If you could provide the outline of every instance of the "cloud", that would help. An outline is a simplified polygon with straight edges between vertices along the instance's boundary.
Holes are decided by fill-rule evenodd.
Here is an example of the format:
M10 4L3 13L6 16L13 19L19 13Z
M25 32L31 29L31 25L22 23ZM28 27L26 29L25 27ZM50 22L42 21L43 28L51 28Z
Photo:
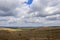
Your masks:
M47 16L46 19L49 20L58 20L57 17L58 19L58 15L54 15L50 16Z
M8 16L13 15L12 11L18 6L18 1L16 0L0 0L0 16Z
M31 6L31 10L29 12L29 18L30 16L31 20L29 19L28 21L32 23L34 22L37 23L37 22L42 24L45 25L43 24L48 25L55 25L56 24L57 25L60 15L60 10L59 12L60 8L59 5L60 7L60 1L58 0L34 0L32 5ZM36 18L35 19L35 17L36 17ZM40 20L40 18L41 18L41 19ZM43 19L42 20L42 18L43 18ZM56 22L56 23L55 24L55 22Z
M44 26L49 25L47 26L51 25L49 26L56 25L54 26L59 25L60 25L60 20L59 22L60 18L60 0L33 0L33 2L30 6L29 8L29 5L23 3L27 0L0 0L0 25L3 25L6 26L4 25L9 26L31 26L29 25L34 26ZM3 24L1 24L1 23L2 23ZM6 24L5 25L5 23L6 23Z

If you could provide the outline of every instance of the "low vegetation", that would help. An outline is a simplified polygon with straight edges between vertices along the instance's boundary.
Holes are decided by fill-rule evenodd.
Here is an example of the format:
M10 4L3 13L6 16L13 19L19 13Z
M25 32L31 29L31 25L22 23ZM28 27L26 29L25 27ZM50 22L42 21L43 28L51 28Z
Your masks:
M0 40L60 40L60 27L41 27L37 28L16 28L18 29L14 28L16 29L12 28L0 28Z

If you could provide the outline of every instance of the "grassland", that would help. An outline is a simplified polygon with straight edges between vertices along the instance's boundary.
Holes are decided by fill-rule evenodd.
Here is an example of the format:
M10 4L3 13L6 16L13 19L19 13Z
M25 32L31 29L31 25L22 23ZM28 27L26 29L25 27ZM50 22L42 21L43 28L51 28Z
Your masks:
M56 26L54 27L44 27L32 28L0 28L0 40L60 40L60 27Z

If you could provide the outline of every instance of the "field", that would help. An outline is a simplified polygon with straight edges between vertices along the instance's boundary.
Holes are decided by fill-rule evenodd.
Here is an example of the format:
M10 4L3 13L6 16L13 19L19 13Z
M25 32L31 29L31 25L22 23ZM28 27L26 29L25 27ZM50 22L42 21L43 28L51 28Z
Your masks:
M60 27L56 26L54 27L44 27L32 28L0 28L0 40L60 40Z

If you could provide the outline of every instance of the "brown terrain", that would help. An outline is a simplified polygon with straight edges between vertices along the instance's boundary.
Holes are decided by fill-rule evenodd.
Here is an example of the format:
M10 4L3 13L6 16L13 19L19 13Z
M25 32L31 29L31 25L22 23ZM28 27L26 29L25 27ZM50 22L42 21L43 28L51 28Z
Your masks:
M56 26L54 27L40 27L29 30L20 30L18 31L14 29L6 28L0 28L0 40L60 40L60 27Z

